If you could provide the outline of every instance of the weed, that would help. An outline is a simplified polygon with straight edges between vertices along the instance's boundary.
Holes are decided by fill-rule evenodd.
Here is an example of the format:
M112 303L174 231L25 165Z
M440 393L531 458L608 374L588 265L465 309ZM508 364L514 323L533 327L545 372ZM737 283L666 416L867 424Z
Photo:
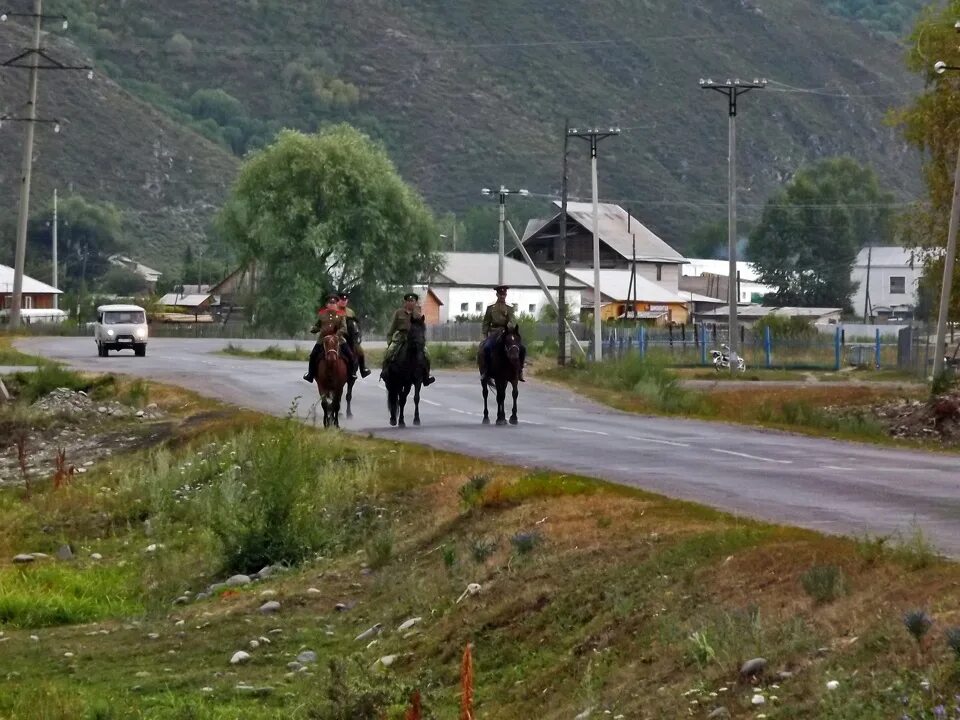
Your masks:
M445 567L449 570L451 570L455 567L457 560L456 547L453 545L444 545L442 549L442 556Z
M329 664L329 681L326 702L323 707L308 710L307 717L313 720L380 720L388 707L392 705L395 693L387 687L384 680L372 678L359 661L354 662L355 668L351 673L346 662L340 659L332 659Z
M394 539L392 533L388 531L376 533L366 546L366 554L369 566L373 569L379 569L384 567L389 564L394 555Z
M933 378L931 385L931 397L937 397L949 393L956 384L958 379L953 369L949 368L944 368L938 375Z
M499 542L497 539L477 537L470 542L472 556L475 562L479 564L483 563L496 552Z
M598 529L608 529L612 524L612 519L608 516L599 516L596 521Z
M66 485L70 480L75 472L75 467L66 465L66 451L62 448L58 448L56 456L55 472L52 480L54 489L59 489Z
M85 378L59 365L43 364L33 372L16 374L15 378L19 388L19 395L22 400L28 403L32 403L53 391L60 388L67 388L71 390L89 392L95 388L114 385L114 379L111 375L96 380Z
M954 627L946 630L946 639L948 647L954 652L958 659L960 659L960 627Z
M530 554L542 541L542 536L536 531L529 531L527 532L520 532L512 536L510 540L513 547L517 554L523 556Z
M935 548L930 542L919 525L914 524L906 538L899 536L891 552L892 558L912 571L916 571L928 568L934 564L938 558L938 554Z
M142 407L149 403L149 386L145 381L138 380L131 383L126 392L125 397L126 404L136 407Z
M873 566L882 559L888 551L889 536L872 536L868 534L856 539L856 551L866 565Z
M817 565L806 571L801 577L801 583L805 592L819 605L830 603L845 593L845 579L843 573L836 565Z
M431 363L434 368L450 368L459 367L465 365L473 365L476 361L477 351L475 346L461 347L449 344L441 343L430 345L430 351Z
M933 625L933 621L925 611L921 610L913 610L904 614L903 619L904 626L917 643L921 644L924 637Z
M471 476L465 484L459 488L458 493L462 506L468 511L480 506L483 504L483 493L490 481L489 475L479 474Z
M691 645L691 652L696 663L702 667L712 663L716 658L716 652L710 643L707 634L701 631L697 631L690 634L688 639Z

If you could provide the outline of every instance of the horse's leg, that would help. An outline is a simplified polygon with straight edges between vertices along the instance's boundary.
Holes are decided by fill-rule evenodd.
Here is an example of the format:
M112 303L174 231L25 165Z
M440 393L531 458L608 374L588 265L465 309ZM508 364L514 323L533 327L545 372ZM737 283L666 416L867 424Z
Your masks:
M343 393L343 387L341 387L338 392L335 393L333 397L332 408L332 422L334 427L339 428L339 416Z
M486 425L490 423L488 408L488 384L481 379L482 392L483 398L484 410L483 415L483 419L482 423Z
M505 408L506 382L498 379L496 384L497 402L497 416L496 423L498 426L507 424L505 412Z
M512 425L517 425L518 423L517 413L518 385L517 380L511 381L512 387L512 398L513 400L512 413L508 422Z
M416 426L421 426L421 421L419 411L421 384L419 381L414 383L414 397L415 411L413 424Z
M322 406L324 414L323 419L323 425L325 428L329 427L330 421L329 407L329 403L325 394L322 398Z
M388 406L390 417L390 426L397 426L398 398L395 388L392 384L388 384L387 388Z
M349 419L353 417L352 410L352 403L353 389L356 378L352 376L348 381L346 393L346 417Z
M401 427L406 427L404 416L405 405L409 391L409 386L405 385L399 390L399 406L398 425Z

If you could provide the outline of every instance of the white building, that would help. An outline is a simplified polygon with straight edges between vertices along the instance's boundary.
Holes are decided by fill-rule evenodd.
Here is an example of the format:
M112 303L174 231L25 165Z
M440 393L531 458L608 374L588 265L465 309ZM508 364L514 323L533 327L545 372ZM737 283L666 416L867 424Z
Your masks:
M442 304L439 309L439 323L453 322L458 318L476 318L484 313L486 307L497 300L493 288L498 282L498 257L496 253L443 252L444 267L429 285L429 289L433 292ZM540 287L533 273L525 263L506 257L504 263L504 282L510 289L507 299L516 309L519 314L537 318L549 302ZM574 316L579 314L583 284L574 279L568 278L565 293L567 305ZM540 275L555 297L559 287L559 276L540 269Z
M923 272L923 263L915 251L897 246L884 246L863 249L858 255L852 274L852 280L860 284L852 299L854 313L863 315L865 307L868 316L876 319L911 315L918 301L918 285ZM869 303L867 300L869 266Z

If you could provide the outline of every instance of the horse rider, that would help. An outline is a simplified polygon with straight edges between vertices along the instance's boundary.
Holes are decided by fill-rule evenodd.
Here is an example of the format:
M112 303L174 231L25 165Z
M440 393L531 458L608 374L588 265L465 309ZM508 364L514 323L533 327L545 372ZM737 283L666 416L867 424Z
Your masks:
M346 338L352 352L357 360L361 377L366 378L372 373L366 366L365 361L365 354L361 346L362 341L360 324L353 309L349 307L349 294L345 292L340 292L338 298L338 310L345 318L347 329Z
M511 328L515 330L519 328L514 307L506 302L508 287L503 285L494 287L497 297L496 302L486 308L482 323L482 333L484 338L481 344L481 356L483 360L483 371L482 378L484 382L489 382L493 351L505 331ZM520 382L525 382L523 375L523 367L525 363L526 349L521 341L520 348L520 358L521 364L519 376Z
M393 361L404 344L413 319L419 320L422 316L422 311L419 305L419 295L411 292L404 295L404 305L394 313L387 335L389 343L384 355L381 377L381 381L389 364ZM432 376L430 357L425 345L423 353L425 363L426 377L423 383L425 387L434 383L436 379Z
M311 384L315 379L314 373L317 361L324 351L322 339L328 335L336 335L340 341L340 348L348 363L352 367L356 361L346 341L347 331L346 317L338 309L339 298L337 294L331 293L328 297L325 306L319 310L317 319L310 331L311 334L318 334L317 341L310 355L308 371L304 374L303 379Z

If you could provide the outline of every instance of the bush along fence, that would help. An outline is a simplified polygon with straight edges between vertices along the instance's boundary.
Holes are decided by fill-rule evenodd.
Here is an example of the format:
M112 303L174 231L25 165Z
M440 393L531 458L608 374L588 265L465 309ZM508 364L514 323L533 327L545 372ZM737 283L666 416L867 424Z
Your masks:
M922 369L924 365L922 358L926 333L909 328L913 335L905 341L902 329L895 335L875 327L869 336L860 328L855 336L840 326L831 327L829 333L818 329L798 334L778 334L774 328L740 326L740 354L745 360L748 368L781 369L838 370L847 367ZM710 324L699 324L694 326L640 327L613 327L606 330L604 337L603 358L617 358L638 353L642 357L652 355L674 367L713 366L711 351L729 343L729 335L726 327Z

